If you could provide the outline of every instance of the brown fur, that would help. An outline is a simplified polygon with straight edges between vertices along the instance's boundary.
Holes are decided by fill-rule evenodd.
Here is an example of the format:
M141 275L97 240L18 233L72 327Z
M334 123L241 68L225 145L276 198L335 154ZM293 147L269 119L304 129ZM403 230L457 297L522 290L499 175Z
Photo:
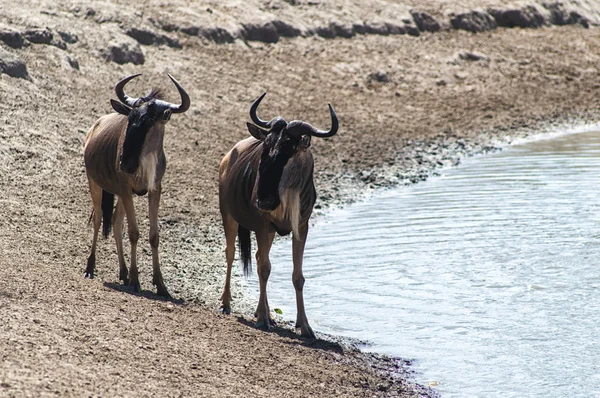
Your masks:
M273 322L270 317L266 293L266 285L270 271L269 251L276 231L283 236L293 232L294 269L293 278L296 291L298 311L296 326L301 329L302 335L315 337L308 323L304 309L302 289L304 279L302 275L302 257L308 229L308 223L316 198L316 193L313 181L313 172L314 162L309 148L301 148L289 159L284 169L278 188L281 203L275 210L268 212L261 211L255 205L257 197L256 186L258 167L261 157L263 142L251 137L237 143L221 162L219 174L219 200L226 236L227 277L222 298L222 308L227 314L230 310L230 277L235 248L235 238L239 226L255 232L258 245L257 255L258 273L260 280L260 296L256 313L258 325L268 329Z
M150 239L153 261L153 282L157 287L157 293L164 296L170 296L164 284L158 258L158 224L157 220L161 189L161 181L166 169L166 159L163 148L165 121L158 121L149 129L141 152L139 166L135 173L128 174L120 170L119 162L128 122L127 116L115 113L101 117L87 133L84 154L85 166L94 208L92 218L94 225L94 238L85 276L94 277L95 253L98 230L100 226L102 213L101 203L102 191L111 192L119 197L112 220L120 267L120 279L138 291L140 290L136 258L136 250L139 234L133 204L133 193L142 194L148 191L150 223ZM122 235L123 218L127 214L129 240L131 244L131 263L129 274L125 265L122 243ZM149 95L159 95L156 91Z

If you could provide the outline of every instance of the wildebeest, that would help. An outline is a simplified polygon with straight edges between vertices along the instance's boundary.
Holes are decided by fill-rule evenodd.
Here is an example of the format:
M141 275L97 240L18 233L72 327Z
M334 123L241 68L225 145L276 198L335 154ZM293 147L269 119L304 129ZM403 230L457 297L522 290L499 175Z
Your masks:
M115 92L120 101L109 100L115 112L101 117L91 128L87 134L84 152L85 165L93 207L92 217L94 232L92 246L84 276L93 278L95 265L96 244L101 223L103 223L103 235L107 238L112 224L117 248L120 271L120 279L136 291L140 290L136 256L136 250L139 234L133 203L133 194L140 195L148 194L150 228L149 239L152 251L153 273L153 283L157 288L157 293L162 296L170 296L164 284L159 264L158 249L159 244L158 213L161 191L161 180L166 170L166 159L163 147L165 126L173 113L183 113L190 108L190 98L184 89L172 76L168 75L180 94L181 104L175 105L160 99L161 95L159 90L153 90L145 97L133 98L126 95L123 90L125 85L140 74L136 74L125 78L116 85ZM131 266L128 274L123 253L122 234L124 215L127 215L128 234L131 245ZM113 216L115 194L118 198L116 209Z
M304 278L302 271L303 254L308 231L308 222L316 200L316 192L313 180L313 170L314 164L310 148L311 137L327 138L336 134L338 130L338 120L333 107L329 105L332 126L329 131L320 131L306 122L294 120L289 123L279 116L267 122L257 116L256 111L266 92L251 105L250 116L255 125L247 122L248 130L252 136L237 143L221 162L219 174L219 201L226 238L227 275L222 298L222 309L225 314L231 311L230 277L235 253L236 232L239 238L240 254L246 276L251 265L250 230L255 232L258 247L256 255L258 276L260 281L260 295L256 312L257 326L269 330L273 322L269 314L266 287L271 268L269 253L276 232L281 235L293 234L293 273L292 278L296 293L297 311L296 327L301 329L302 336L315 337L305 314L303 295Z

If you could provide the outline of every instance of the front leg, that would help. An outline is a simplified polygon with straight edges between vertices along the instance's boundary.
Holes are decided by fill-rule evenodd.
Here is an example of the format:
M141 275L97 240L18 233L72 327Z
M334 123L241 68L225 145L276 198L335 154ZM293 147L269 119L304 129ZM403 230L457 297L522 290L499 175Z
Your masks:
M315 338L315 334L309 324L305 312L303 296L303 288L305 279L302 272L303 255L308 231L308 221L306 224L300 227L299 236L294 235L292 240L293 260L293 273L292 278L296 293L297 311L297 316L296 327L301 329L301 335L306 337Z
M161 185L159 182L153 191L150 191L148 195L149 205L149 213L150 229L149 240L152 252L153 272L153 284L156 286L158 295L169 298L171 297L164 283L162 274L160 269L158 249L159 243L158 218L158 214L161 192Z
M136 253L137 249L137 243L139 239L139 230L137 225L135 213L132 196L130 195L121 197L127 219L129 240L131 245L131 252L129 278L129 286L136 292L140 292L139 274L138 273Z
M259 277L260 287L260 293L258 305L255 314L257 318L256 327L262 329L269 330L274 323L270 316L267 295L267 282L270 275L271 265L269 258L269 254L275 234L274 232L266 232L266 227L265 230L259 231L256 232L256 237L258 249L256 254L257 264L257 272Z

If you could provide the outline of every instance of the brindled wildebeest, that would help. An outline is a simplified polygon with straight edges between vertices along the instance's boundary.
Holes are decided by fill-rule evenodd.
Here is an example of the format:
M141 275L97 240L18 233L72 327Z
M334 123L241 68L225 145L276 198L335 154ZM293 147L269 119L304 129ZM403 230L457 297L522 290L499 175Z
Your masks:
M85 165L93 206L92 218L94 231L92 246L86 269L85 276L93 279L97 238L101 223L103 223L103 235L107 238L112 224L117 248L120 271L120 279L136 291L140 290L136 256L136 250L139 234L133 203L133 194L142 195L148 193L150 230L149 239L152 251L153 273L153 281L159 295L168 297L169 293L163 281L159 263L158 248L159 244L158 213L161 191L161 181L166 169L166 159L163 148L165 126L173 113L183 113L190 108L190 99L184 88L169 74L181 97L181 105L175 105L160 99L160 91L154 90L144 97L134 98L127 96L124 92L124 86L139 74L122 79L114 88L120 102L111 99L111 105L116 112L102 117L93 125L87 134L84 152ZM124 215L127 215L128 234L131 245L131 266L128 274L123 253L122 234ZM119 197L113 216L115 194Z
M315 337L305 314L303 295L304 278L302 271L303 254L308 231L308 222L316 200L316 192L313 181L313 170L314 164L310 148L311 137L327 138L335 135L338 130L338 120L333 108L329 105L332 125L330 131L320 131L306 122L298 121L286 122L283 118L277 117L267 122L257 116L256 111L266 92L254 102L250 110L251 119L257 125L247 124L251 137L237 143L221 162L219 176L219 200L226 238L227 275L222 298L222 309L225 314L231 311L230 277L235 253L236 232L239 238L240 254L246 276L251 265L250 230L255 232L258 247L256 255L258 276L260 281L260 295L256 312L257 326L269 330L273 322L269 314L266 287L271 268L269 253L276 232L281 235L293 234L293 273L292 278L296 293L297 311L296 327L301 329L302 336Z

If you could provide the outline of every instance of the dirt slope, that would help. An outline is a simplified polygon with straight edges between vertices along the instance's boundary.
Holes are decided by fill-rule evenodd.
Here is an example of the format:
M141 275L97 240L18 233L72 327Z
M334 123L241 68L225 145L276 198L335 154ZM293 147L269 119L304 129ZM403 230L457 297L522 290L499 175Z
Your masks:
M220 43L176 29L168 32L153 22L160 16L179 26L209 26L240 26L261 16L294 19L302 26L317 26L308 1L291 10L288 2L170 2L147 1L141 6L128 2L21 2L6 0L0 10L0 29L27 40L21 48L1 39L2 53L24 61L30 79L0 76L0 395L30 396L57 395L274 396L340 396L433 394L405 379L406 374L381 374L372 367L404 366L403 361L380 362L334 344L305 342L284 331L270 334L256 331L242 319L216 315L225 267L216 185L218 161L233 144L248 135L244 127L250 102L267 90L260 115L302 119L324 128L328 126L327 102L334 104L342 126L339 134L330 140L313 140L319 207L343 202L380 187L423 180L438 166L458 163L464 154L489 150L528 129L555 123L592 120L597 117L600 33L597 28L545 26L538 29L499 29L477 34L458 29L418 35L364 35L328 40L319 35L306 34L272 43L234 38L233 43ZM110 111L114 83L127 74L145 73L128 87L133 95L146 93L153 86L162 87L172 102L178 98L165 73L172 73L190 93L193 107L184 115L175 115L167 127L165 148L169 161L160 213L162 270L175 302L161 302L152 293L145 199L136 201L142 237L139 250L143 295L132 295L117 285L118 271L113 239L100 242L96 280L85 280L82 276L92 234L87 222L91 210L81 153L84 134L98 117ZM372 11L361 2L338 2L317 11L345 21L370 19ZM454 11L444 2L386 2L409 13L413 6L441 16ZM158 45L141 45L125 33L132 25L153 30ZM242 295L238 278L234 291L234 310L246 314L256 303ZM142 64L117 63L111 45L144 58ZM465 9L490 6L491 2L464 1ZM306 270L306 289L310 289L310 270ZM273 308L278 298L270 297Z

